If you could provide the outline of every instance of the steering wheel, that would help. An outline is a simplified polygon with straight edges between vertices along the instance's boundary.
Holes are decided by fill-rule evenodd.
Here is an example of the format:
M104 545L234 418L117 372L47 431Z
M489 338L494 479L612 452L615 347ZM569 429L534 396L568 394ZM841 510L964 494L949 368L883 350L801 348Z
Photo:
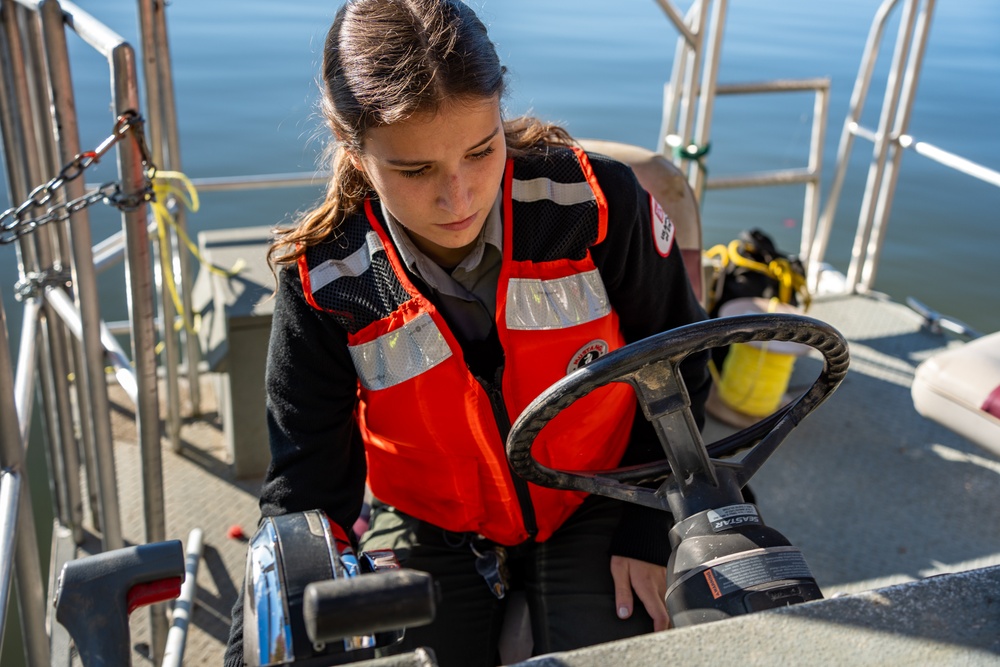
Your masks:
M849 364L848 345L840 333L830 325L806 316L787 314L751 314L704 321L671 330L622 347L563 377L540 395L520 414L507 438L506 453L514 472L528 481L551 488L583 491L673 512L677 521L723 501L743 502L739 491L800 421L823 402L843 380ZM744 430L706 446L691 413L689 395L678 370L682 361L693 353L736 343L776 340L803 344L818 350L823 356L824 367L810 388L795 401ZM530 453L534 439L547 423L576 400L611 382L626 382L632 386L645 416L653 424L665 454L665 461L601 471L571 472L549 468L539 463ZM740 459L720 460L716 457L731 455L748 449ZM660 482L659 489L639 485Z

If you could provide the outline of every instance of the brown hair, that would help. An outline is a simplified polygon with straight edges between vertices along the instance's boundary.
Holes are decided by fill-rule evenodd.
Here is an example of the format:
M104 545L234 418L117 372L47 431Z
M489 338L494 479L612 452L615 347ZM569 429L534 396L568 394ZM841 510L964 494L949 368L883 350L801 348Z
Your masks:
M458 0L349 0L337 13L326 38L322 71L323 85L322 111L336 141L332 146L332 172L323 203L302 216L295 227L276 231L276 238L267 256L272 265L293 263L312 246L328 240L346 217L360 209L371 188L365 176L353 164L349 152L360 153L367 130L407 119L417 113L434 112L449 98L498 98L504 94L506 68L502 66L484 25L470 8ZM527 116L503 122L509 157L542 150L549 145L569 145L573 141L564 129Z

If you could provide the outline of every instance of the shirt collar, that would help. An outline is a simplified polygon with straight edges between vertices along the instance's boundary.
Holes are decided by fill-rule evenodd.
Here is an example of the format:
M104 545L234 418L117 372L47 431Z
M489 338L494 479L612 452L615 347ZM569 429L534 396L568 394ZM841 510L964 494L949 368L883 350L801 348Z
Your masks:
M441 290L443 286L439 276L446 273L440 266L421 251L413 242L403 226L389 212L380 200L381 210L391 237L398 250L400 257L410 271L416 274L436 289ZM469 254L456 266L453 272L460 269L466 272L470 272L476 269L482 261L486 244L492 245L502 253L503 232L500 209L503 194L499 193L487 217L482 230Z

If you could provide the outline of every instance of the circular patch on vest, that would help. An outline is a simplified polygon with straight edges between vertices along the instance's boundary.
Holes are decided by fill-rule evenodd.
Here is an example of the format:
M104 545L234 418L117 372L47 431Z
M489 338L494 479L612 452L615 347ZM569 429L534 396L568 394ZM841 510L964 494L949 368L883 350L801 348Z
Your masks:
M652 228L652 232L656 248L659 254L663 257L669 256L673 244L675 232L675 226L657 201L650 194L650 213Z
M588 343L577 351L572 357L567 369L567 374L572 372L589 364L598 358L608 353L609 349L608 342L598 339Z

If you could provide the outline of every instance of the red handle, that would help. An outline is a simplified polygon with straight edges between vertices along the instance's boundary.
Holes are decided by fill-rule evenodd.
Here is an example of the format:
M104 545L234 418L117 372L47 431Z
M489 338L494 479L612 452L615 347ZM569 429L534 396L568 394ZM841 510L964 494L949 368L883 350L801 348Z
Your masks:
M127 592L127 610L128 614L140 607L177 598L180 594L183 577L177 577L166 579L158 580L136 585Z

